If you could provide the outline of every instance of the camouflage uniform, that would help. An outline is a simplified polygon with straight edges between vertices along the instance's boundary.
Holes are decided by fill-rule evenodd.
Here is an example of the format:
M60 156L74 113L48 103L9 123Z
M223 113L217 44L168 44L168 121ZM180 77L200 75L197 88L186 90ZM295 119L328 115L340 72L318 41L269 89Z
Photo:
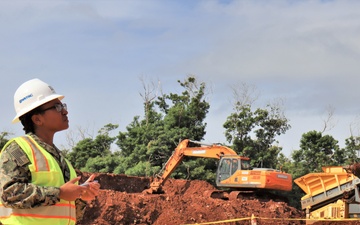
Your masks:
M53 205L61 200L59 199L60 187L44 187L35 185L30 182L32 180L30 171L28 167L30 161L27 156L14 140L7 148L2 150L0 161L0 199L3 204L6 207L22 209ZM64 176L65 182L68 182L70 178L70 171L59 149L40 140L35 134L29 133L29 134L36 142L53 156L59 164Z

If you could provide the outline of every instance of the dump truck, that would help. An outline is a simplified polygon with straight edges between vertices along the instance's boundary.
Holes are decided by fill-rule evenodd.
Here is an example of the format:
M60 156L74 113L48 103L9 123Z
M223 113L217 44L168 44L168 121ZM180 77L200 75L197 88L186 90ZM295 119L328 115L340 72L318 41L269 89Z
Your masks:
M237 153L232 149L223 145L217 144L208 144L186 139L180 142L160 172L155 177L146 193L160 193L162 190L162 186L185 157L190 157L213 158L219 160L216 175L216 187L231 190L229 191L224 191L220 190L209 193L210 197L227 199L230 198L237 198L242 193L249 193L259 190L292 191L292 175L283 171L270 168L251 168L250 163L250 158L237 155Z
M360 218L360 198L359 194L360 180L356 175L358 173L354 170L355 166L334 166L322 167L322 172L316 173L310 173L296 179L293 181L306 193L301 199L301 207L306 213L306 224L312 224L317 221L327 219L334 220L338 220L352 218Z

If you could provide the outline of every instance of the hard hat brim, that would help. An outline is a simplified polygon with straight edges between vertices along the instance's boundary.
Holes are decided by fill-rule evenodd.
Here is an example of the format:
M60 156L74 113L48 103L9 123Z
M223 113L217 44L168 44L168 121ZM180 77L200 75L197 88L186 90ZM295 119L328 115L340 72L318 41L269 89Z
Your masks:
M61 100L65 97L63 95L53 94L49 96L48 96L45 98L32 104L31 106L26 108L26 109L19 111L12 121L12 123L16 123L20 121L19 118L23 115L24 115L34 109L42 105L55 99L57 99Z

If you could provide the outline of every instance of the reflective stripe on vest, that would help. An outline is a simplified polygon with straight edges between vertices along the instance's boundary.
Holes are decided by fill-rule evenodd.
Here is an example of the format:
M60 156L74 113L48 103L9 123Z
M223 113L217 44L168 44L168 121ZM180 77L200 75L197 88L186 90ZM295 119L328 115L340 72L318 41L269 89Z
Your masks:
M32 152L33 159L32 161L34 164L35 168L35 172L42 171L50 171L48 161L46 158L39 149L33 140L26 136L24 137L22 137L27 143L30 147ZM43 163L44 162L46 163Z
M76 221L75 202L71 201L60 200L60 202L50 206L45 206L29 209L19 209L7 208L0 204L0 221L4 224L25 225L75 225ZM41 186L48 186L59 187L65 183L62 172L59 165L52 155L40 146L29 136L25 136L12 139L8 142L16 141L27 155L31 163L29 167L32 177L32 183ZM66 161L70 170L70 179L76 178L76 172L67 160Z

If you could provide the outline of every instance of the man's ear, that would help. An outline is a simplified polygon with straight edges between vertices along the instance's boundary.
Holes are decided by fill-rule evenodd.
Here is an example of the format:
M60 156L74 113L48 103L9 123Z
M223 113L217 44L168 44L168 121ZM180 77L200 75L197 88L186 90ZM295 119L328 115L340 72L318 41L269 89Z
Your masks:
M31 118L33 122L33 123L38 126L40 126L42 124L41 115L39 114L34 114L34 116L33 114Z

